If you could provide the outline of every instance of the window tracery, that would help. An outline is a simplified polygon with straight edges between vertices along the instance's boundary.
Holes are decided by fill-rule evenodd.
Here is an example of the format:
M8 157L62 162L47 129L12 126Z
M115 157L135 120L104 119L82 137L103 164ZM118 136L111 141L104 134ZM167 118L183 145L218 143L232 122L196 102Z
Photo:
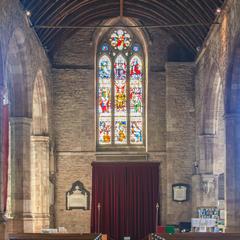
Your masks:
M97 66L98 66L97 73L97 145L100 146L130 146L140 146L144 145L144 82L145 78L144 71L144 58L141 45L138 42L129 32L123 29L117 29L112 31L109 38L105 38L100 44L98 49Z

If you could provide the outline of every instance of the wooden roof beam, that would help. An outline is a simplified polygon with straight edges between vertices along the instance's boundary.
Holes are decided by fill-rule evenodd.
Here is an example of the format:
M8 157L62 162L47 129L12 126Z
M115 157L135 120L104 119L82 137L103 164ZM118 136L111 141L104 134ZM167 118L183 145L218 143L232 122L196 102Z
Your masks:
M124 0L120 0L120 18L124 17L123 16L124 4Z

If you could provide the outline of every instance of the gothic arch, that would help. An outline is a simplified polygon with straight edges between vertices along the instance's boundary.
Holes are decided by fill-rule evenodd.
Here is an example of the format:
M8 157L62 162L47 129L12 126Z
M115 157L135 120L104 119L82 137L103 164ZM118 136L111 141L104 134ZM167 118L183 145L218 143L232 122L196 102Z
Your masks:
M118 26L134 26L139 25L137 21L132 19L133 18L125 17L119 18L121 17L115 17L117 18L112 18L103 22L102 26L113 26L111 27ZM148 45L151 44L151 38L149 34L146 30L141 30L143 29L133 27L131 30L135 36L136 35L138 37L144 49L144 53L147 59ZM109 32L109 27L105 28L101 28L97 30L94 33L92 39L96 40L94 42L94 43L95 53L98 45L98 44L103 36L105 35L108 30ZM147 60L146 58L145 62Z
M217 124L216 122L217 120L218 104L219 100L219 96L223 96L222 93L223 89L222 88L222 80L219 72L216 66L213 65L210 70L208 76L208 80L209 78L208 84L205 89L204 100L203 98L202 105L202 130L203 134L209 134L213 135L216 133L217 129L216 130Z
M211 67L208 73L208 82L204 89L204 98L201 103L201 124L200 141L199 150L201 154L200 167L203 174L209 174L213 177L224 172L225 171L226 155L225 122L224 118L225 108L225 95L224 97L225 88L224 90L225 85L221 76L220 70L215 62ZM217 201L217 199L213 199L213 201Z
M32 135L39 135L43 136L44 135L48 136L48 103L46 85L41 69L37 73L34 83L33 91L32 104Z
M20 117L24 117L22 116L28 117L31 115L29 105L30 101L29 100L29 88L28 84L29 68L30 64L27 57L27 48L26 39L23 32L20 28L16 28L13 33L10 39L8 46L6 61L5 75L9 91L9 95L11 103L10 109L11 113L11 116Z
M8 89L10 124L10 140L11 138L10 147L10 151L11 181L11 205L10 207L12 220L11 218L12 231L25 231L32 232L32 227L29 221L33 221L30 216L28 220L23 220L19 225L17 219L18 213L28 212L31 213L31 171L30 148L31 114L32 108L30 107L32 102L30 98L32 89L31 88L31 63L30 63L27 40L22 29L16 28L13 32L9 41L7 49L4 76L5 82Z
M233 56L232 64L229 66L228 79L227 83L225 84L227 85L226 92L226 98L227 96L226 103L226 112L229 113L240 113L239 102L240 104L240 67L239 69L240 63L240 43L239 46L237 46Z
M240 170L240 132L240 67L240 41L238 45L235 49L232 60L232 64L230 64L228 71L225 94L227 99L226 100L226 112L225 116L226 126L226 163L225 172L226 176L225 180L226 188L225 192L226 212L226 232L236 232L239 230L240 222L240 184L239 186L240 178L239 174Z
M148 92L148 48L150 43L151 45L151 40L149 35L146 31L139 28L133 27L134 28L130 28L131 33L138 39L139 43L142 47L142 51L144 58L144 65L143 70L145 78L144 81L144 96L144 110L145 114L144 119L145 117L144 136L144 145L146 152L147 150L148 142L147 125L148 113L147 115L148 110L147 106ZM97 80L96 78L97 74L97 50L99 45L103 38L109 31L112 28L121 26L125 29L125 26L136 26L137 22L131 18L125 17L119 18L121 17L117 17L104 21L102 25L104 25L109 27L99 29L93 34L94 43L94 50L95 56L94 60L95 64L94 70L95 69L95 93L96 95L97 84L96 86ZM95 121L97 122L97 117L95 117ZM109 26L113 26L111 28ZM95 94L95 98L96 100L96 96ZM96 105L95 108L97 107ZM96 135L95 138L96 140Z
M33 91L32 102L32 125L31 148L31 200L32 204L33 224L33 232L40 232L43 227L49 226L49 184L50 186L49 177L49 153L48 112L48 99L47 94L46 83L41 70L38 70L37 74L35 78Z

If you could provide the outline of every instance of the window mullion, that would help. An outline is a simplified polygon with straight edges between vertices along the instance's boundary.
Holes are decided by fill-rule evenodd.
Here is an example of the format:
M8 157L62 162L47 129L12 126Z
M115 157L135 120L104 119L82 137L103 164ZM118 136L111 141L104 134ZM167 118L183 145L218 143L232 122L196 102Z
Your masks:
M112 145L115 145L115 127L114 123L115 119L115 83L114 66L114 60L115 59L111 58L112 63L111 68L112 68L111 71L111 95L112 107L111 118L112 124L111 124L112 140Z
M127 89L127 144L130 145L130 65L129 58L127 58L127 74L126 78L127 77L126 81Z

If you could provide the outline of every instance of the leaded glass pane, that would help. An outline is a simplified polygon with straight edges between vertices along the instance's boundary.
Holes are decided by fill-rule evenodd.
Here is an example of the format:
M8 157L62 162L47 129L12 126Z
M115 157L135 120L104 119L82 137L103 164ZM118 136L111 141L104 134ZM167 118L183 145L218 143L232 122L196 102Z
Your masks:
M116 117L115 120L115 144L127 144L127 121L126 117Z
M130 140L131 144L143 144L143 126L142 117L132 117L130 123Z
M115 116L126 116L127 114L126 103L127 99L127 95L126 90L127 92L126 79L126 68L127 64L125 58L121 55L119 55L116 59L114 65L114 77L115 103Z
M141 59L136 55L131 58L130 63L130 129L131 133L130 138L130 143L133 144L143 144L143 91L143 67Z
M99 144L111 144L111 118L109 117L99 117Z
M135 56L131 58L130 65L130 108L131 116L142 116L143 108L143 87L142 80L143 82L142 75L143 77L142 68L142 63L141 59L137 56Z
M120 51L124 50L122 49L127 49L127 48L131 43L131 39L129 33L128 33L125 31L121 29L114 31L111 36L110 41L111 45L116 49Z
M98 108L100 116L111 116L111 62L108 56L105 55L101 57L99 61L99 77L98 92L99 106Z
M110 58L106 55L104 55L100 58L99 63L99 80L106 81L108 81L111 77L111 62Z
M101 48L103 52L105 52L109 51L109 45L106 43L104 43Z
M111 62L110 58L106 55L104 55L99 59L98 84L98 104L99 124L98 128L99 130L99 134L98 132L99 140L99 144L110 144L111 142Z
M132 48L133 52L139 52L141 48L139 44L135 43Z
M105 38L99 48L101 53L98 61L97 84L97 126L98 144L101 145L128 145L142 145L144 141L143 137L144 127L144 82L143 67L144 63L141 57L142 55L142 48L140 44L136 42L132 43L131 35L126 31L122 29L118 29L112 32L108 43Z

